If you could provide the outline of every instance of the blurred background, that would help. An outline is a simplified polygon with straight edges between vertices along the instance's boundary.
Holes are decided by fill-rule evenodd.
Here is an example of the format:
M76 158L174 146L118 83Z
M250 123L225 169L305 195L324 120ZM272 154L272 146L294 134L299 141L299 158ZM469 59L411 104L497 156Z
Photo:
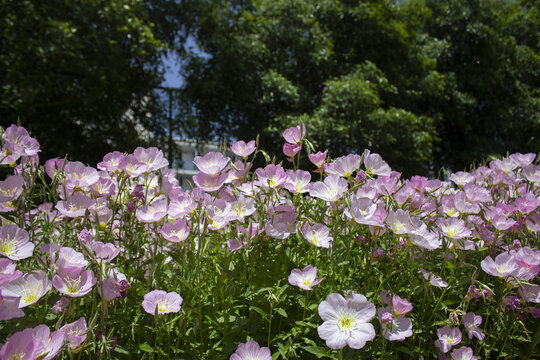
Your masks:
M540 148L540 0L374 0L370 1L306 0L151 0L0 0L0 123L4 128L15 122L25 127L41 144L41 160L63 156L95 166L106 153L115 150L130 152L137 146L157 146L163 150L171 165L179 168L192 156L185 143L198 144L201 153L219 143L254 139L259 133L261 147L275 154L278 161L283 160L281 132L288 127L303 122L316 150L330 149L332 158L351 152L360 153L366 148L381 154L393 169L412 175L440 176L442 169L458 171L493 156L516 152L538 152Z

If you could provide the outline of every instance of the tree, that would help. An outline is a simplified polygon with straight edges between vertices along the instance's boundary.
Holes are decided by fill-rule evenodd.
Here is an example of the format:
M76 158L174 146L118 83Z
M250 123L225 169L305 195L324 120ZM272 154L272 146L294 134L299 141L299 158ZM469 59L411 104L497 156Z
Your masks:
M158 68L161 52L166 45L154 35L154 26L149 20L147 8L141 0L120 1L104 0L61 1L0 0L0 18L2 23L0 39L0 116L3 127L18 121L40 140L43 158L63 156L67 153L73 158L95 164L110 150L132 151L139 142L137 127L148 122L147 112L152 100L152 89L161 82Z

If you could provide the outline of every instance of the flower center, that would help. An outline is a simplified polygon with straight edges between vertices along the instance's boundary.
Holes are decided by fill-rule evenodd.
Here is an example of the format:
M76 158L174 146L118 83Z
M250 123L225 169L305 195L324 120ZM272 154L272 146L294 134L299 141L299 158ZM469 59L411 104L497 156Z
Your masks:
M9 239L4 239L4 240L0 242L0 252L1 252L7 255L11 255L14 252L15 248L15 241L8 238Z
M342 330L347 331L351 331L355 326L355 318L347 314L341 316L338 320L338 327Z

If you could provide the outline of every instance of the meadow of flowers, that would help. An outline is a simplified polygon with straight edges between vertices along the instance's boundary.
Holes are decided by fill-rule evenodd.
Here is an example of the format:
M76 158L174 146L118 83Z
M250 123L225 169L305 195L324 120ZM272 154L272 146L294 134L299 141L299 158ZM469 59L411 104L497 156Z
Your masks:
M194 189L182 190L161 151L155 148L136 148L132 154L109 152L96 167L61 159L47 159L42 166L39 160L40 145L24 128L13 125L3 131L0 159L6 177L0 183L0 359L228 359L232 360L309 359L530 359L540 357L540 286L536 275L540 272L540 168L535 154L515 154L469 171L452 174L447 182L416 176L405 180L378 155L369 151L330 159L328 153L314 150L302 125L285 129L283 151L288 161L276 163L253 141L232 143L233 160L217 152L194 158L200 172L193 179ZM267 161L265 167L251 168L255 158Z

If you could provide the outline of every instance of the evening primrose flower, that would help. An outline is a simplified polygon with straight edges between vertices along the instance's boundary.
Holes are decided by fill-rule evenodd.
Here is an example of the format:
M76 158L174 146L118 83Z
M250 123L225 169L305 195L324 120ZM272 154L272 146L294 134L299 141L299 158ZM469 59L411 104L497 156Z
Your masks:
M340 157L333 161L328 167L325 171L331 175L342 176L346 178L350 177L355 171L359 169L360 166L361 156L356 154L348 154L350 155Z
M185 240L188 236L190 232L190 229L186 220L184 219L180 219L170 223L165 223L162 227L158 228L158 232L167 240L173 242L180 242Z
M363 155L364 159L364 165L366 168L366 173L371 175L386 176L390 176L392 172L390 167L382 158L379 154L373 153L373 154L366 148Z
M352 292L346 299L342 295L335 293L330 294L327 299L319 304L318 311L319 315L325 321L317 329L319 336L326 341L326 345L333 349L341 349L347 345L354 349L359 349L365 346L366 342L373 340L376 334L373 325L368 322L375 316L375 306L363 295Z
M462 339L462 334L459 328L451 328L446 326L437 330L438 340L435 341L435 346L439 348L443 353L447 353L451 347L460 343Z
M302 228L302 231L306 239L312 244L318 247L322 247L327 248L331 247L333 239L329 234L329 229L325 225L316 223L312 227L307 223L305 223Z
M19 197L23 190L23 184L24 180L22 176L16 175L18 176L12 176L8 177L5 181L0 181L0 202L7 202L12 201Z
M143 309L148 313L152 315L156 314L161 315L161 314L176 313L180 311L181 306L183 299L178 293L174 292L170 292L168 293L162 290L153 290L145 295L142 304Z
M3 255L12 260L20 260L32 256L34 248L34 244L29 241L29 235L25 230L20 228L15 225L8 225L0 227L0 254Z
M341 197L348 189L347 181L343 178L338 175L331 175L326 177L323 182L319 181L315 183L313 183L309 192L310 196L322 199L323 200L331 202L339 200Z
M45 272L38 270L40 271L35 271L25 274L21 277L15 279L9 283L1 287L0 290L3 296L20 297L19 308L22 308L34 304L51 289L52 285Z
M58 330L64 333L66 342L70 348L74 348L82 344L86 340L87 336L87 326L85 318L81 317L76 321L65 325Z
M478 358L473 355L473 351L471 348L467 347L462 347L452 351L451 356L453 360L478 360L476 359Z
M94 285L96 284L97 280L92 270L84 270L86 271L71 273L67 272L60 277L59 275L55 275L52 280L53 285L57 291L65 295L72 297L81 297L89 293Z
M231 145L231 151L236 155L245 159L250 155L256 150L256 145L254 140L252 140L247 143L244 141L240 140L235 142Z
M463 324L467 330L469 339L472 339L474 335L480 341L485 338L485 334L483 334L479 327L482 323L482 316L476 315L472 312L468 312L463 319Z
M246 343L242 343L238 345L236 352L231 356L229 360L271 360L272 358L270 350L268 347L263 347L261 348L257 342L253 340Z
M0 320L6 320L23 317L25 316L24 311L20 310L19 305L20 297L6 296L3 295L0 289Z
M309 265L302 270L296 268L292 270L288 278L288 282L292 285L297 286L304 290L308 290L308 291L312 290L312 287L320 283L324 279L320 278L317 278L317 267Z

